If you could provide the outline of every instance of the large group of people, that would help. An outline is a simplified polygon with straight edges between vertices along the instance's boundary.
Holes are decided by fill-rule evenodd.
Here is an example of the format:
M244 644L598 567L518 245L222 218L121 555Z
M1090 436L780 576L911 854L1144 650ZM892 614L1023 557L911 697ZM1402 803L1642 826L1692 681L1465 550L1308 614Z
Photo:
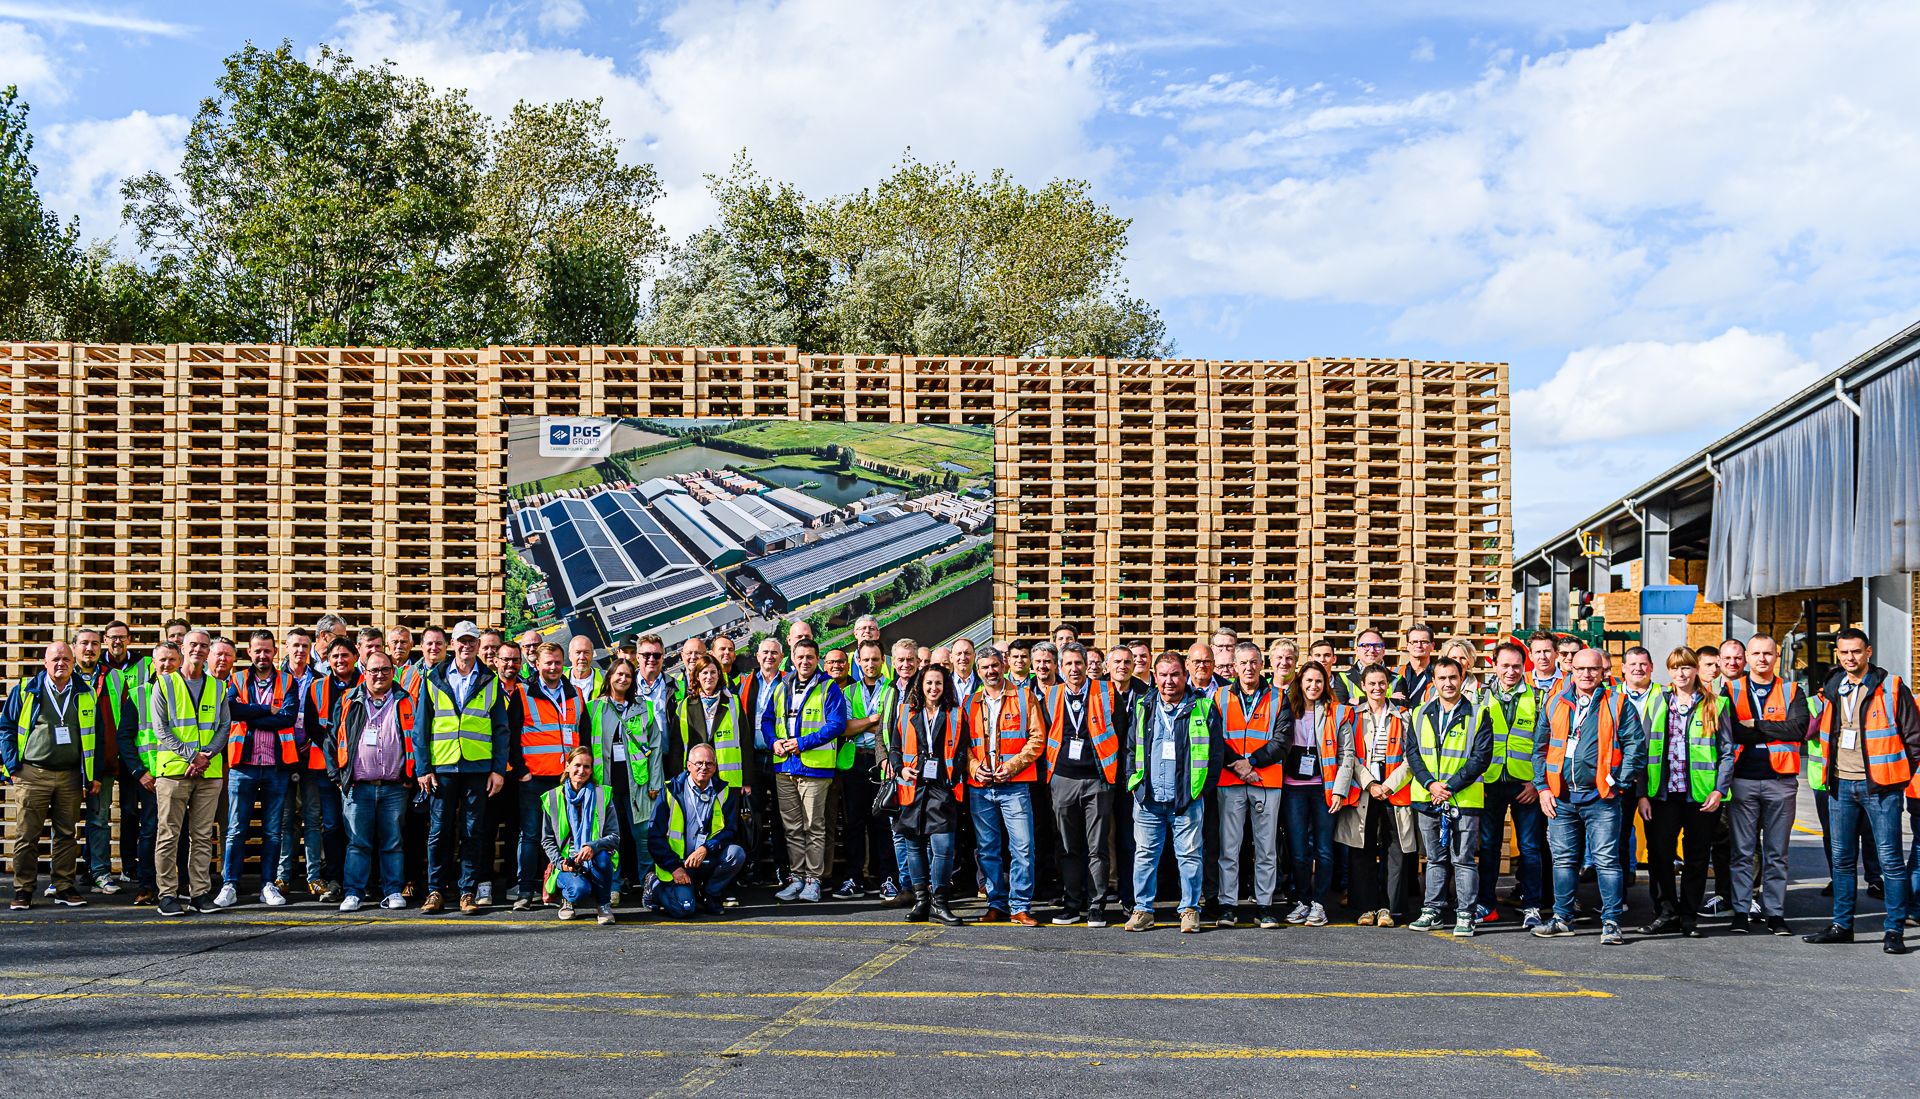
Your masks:
M1726 917L1729 932L1787 934L1788 845L1801 784L1811 788L1826 832L1832 918L1808 942L1851 941L1861 876L1884 903L1884 950L1901 954L1920 866L1920 712L1902 678L1875 665L1863 631L1841 630L1825 681L1797 682L1767 635L1656 654L1635 646L1621 656L1549 633L1486 645L1408 625L1397 660L1379 630L1361 631L1343 661L1330 641L1253 643L1225 629L1178 652L1129 641L1103 649L1067 626L1046 640L926 647L861 618L845 646L823 651L805 622L738 653L733 638L690 639L671 655L657 634L600 654L585 636L558 644L474 625L353 629L331 614L311 627L230 637L177 619L149 646L120 621L55 642L0 708L0 777L16 810L12 909L36 903L42 834L52 825L50 901L72 907L127 890L168 918L247 904L317 903L474 914L497 903L612 923L624 903L658 918L698 918L741 903L876 899L913 921L1154 927L1158 898L1172 896L1180 929L1327 925L1342 905L1359 926L1473 934L1500 923L1551 938L1597 918L1602 945L1620 944L1643 838L1651 935L1700 936L1703 920ZM1910 856L1901 843L1903 815L1917 838Z

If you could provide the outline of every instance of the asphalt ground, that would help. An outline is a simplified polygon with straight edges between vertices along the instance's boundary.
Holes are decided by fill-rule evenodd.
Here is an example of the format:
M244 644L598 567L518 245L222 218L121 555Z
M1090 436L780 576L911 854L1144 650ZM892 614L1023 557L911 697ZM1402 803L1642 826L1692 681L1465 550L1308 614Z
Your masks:
M311 903L166 920L110 899L81 910L36 909L0 917L0 1063L14 1093L29 1095L420 1093L455 1088L471 1096L613 1088L633 1096L930 1095L1330 1095L1906 1095L1920 959L1882 954L1876 914L1862 914L1857 945L1817 947L1769 935L1733 936L1715 919L1705 940L1641 939L1602 949L1595 924L1570 939L1538 940L1506 922L1473 938L1338 925L1178 934L1165 907L1157 930L914 925L871 902L748 905L700 924L665 923L628 914L613 928L497 909L475 916L364 912L346 917ZM1828 912L1817 836L1796 831L1790 915L1798 932L1823 926ZM1643 876L1628 927L1648 917Z

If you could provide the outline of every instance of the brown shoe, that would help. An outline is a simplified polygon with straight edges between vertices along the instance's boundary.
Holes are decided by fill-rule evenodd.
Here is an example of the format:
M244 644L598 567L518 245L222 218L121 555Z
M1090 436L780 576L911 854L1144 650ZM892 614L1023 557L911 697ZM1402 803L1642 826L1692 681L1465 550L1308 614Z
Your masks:
M442 912L445 907L444 896L438 891L429 892L419 911L428 914Z
M1009 921L1014 924L1026 927L1030 927L1037 926L1038 921L1027 912L1016 912L1009 917Z
M326 892L327 886L324 881L317 879L310 879L307 883L306 887L311 896L319 899Z
M1200 913L1194 909L1185 909L1180 911L1180 933L1199 933L1201 929Z
M473 894L462 894L459 903L459 909L464 914L475 914L480 910Z
M1149 930L1154 926L1155 918L1151 911L1141 909L1135 911L1129 916L1124 929L1129 932L1143 932Z
M155 890L142 888L137 892L132 903L136 906L148 906L156 904L158 898Z
M988 908L978 922L984 924L1009 922L1010 918L1007 913L995 908Z
M1376 913L1372 910L1361 913L1357 918L1356 923L1359 926L1374 926L1376 922Z

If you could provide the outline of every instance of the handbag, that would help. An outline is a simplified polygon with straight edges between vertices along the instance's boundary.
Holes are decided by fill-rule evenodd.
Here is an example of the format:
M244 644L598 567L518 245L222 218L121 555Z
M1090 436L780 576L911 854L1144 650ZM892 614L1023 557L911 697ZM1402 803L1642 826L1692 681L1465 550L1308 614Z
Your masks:
M876 792L871 809L871 816L896 816L900 808L898 794L899 788L897 779L888 773L879 778ZM879 772L880 768L876 767L874 771Z

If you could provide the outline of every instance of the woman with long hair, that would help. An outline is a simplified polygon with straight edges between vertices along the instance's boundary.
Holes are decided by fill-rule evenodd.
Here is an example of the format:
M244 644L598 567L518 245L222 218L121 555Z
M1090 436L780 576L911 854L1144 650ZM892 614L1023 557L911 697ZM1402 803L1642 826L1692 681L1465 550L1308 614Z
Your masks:
M643 908L650 899L655 885L646 832L653 815L655 799L667 780L667 746L662 743L661 716L649 714L647 704L635 698L636 665L624 659L616 659L605 673L604 693L586 704L583 745L593 754L593 782L607 789L620 827L617 892L641 885Z
M1650 730L1644 783L1637 806L1647 831L1648 863L1656 906L1656 919L1638 929L1643 935L1677 931L1685 937L1701 937L1695 919L1704 899L1707 873L1711 858L1716 819L1729 792L1733 765L1733 744L1719 719L1721 701L1701 678L1699 655L1684 645L1672 651L1667 659L1671 685L1667 690L1667 719L1663 729ZM1679 892L1675 892L1673 866L1684 836L1684 859Z
M1286 917L1287 923L1321 926L1327 923L1325 904L1334 878L1334 813L1348 802L1339 778L1344 769L1351 787L1354 710L1338 702L1329 689L1329 672L1311 660L1297 669L1289 689L1292 743L1287 754L1284 776L1283 815L1293 867L1294 906ZM1342 797L1333 797L1333 790L1342 790Z
M1417 839L1411 806L1410 771L1404 757L1408 726L1404 713L1392 705L1390 698L1394 676L1383 664L1369 664L1361 673L1362 702L1356 708L1352 773L1358 798L1338 811L1334 839L1349 850L1349 883L1360 926L1395 927L1394 904L1406 904L1408 867Z
M922 923L930 917L947 926L959 926L966 922L951 911L946 893L953 866L956 833L966 784L962 763L966 738L952 692L951 674L944 665L928 664L910 682L886 746L890 772L897 780L899 810L894 822L901 883L914 898L905 920Z

